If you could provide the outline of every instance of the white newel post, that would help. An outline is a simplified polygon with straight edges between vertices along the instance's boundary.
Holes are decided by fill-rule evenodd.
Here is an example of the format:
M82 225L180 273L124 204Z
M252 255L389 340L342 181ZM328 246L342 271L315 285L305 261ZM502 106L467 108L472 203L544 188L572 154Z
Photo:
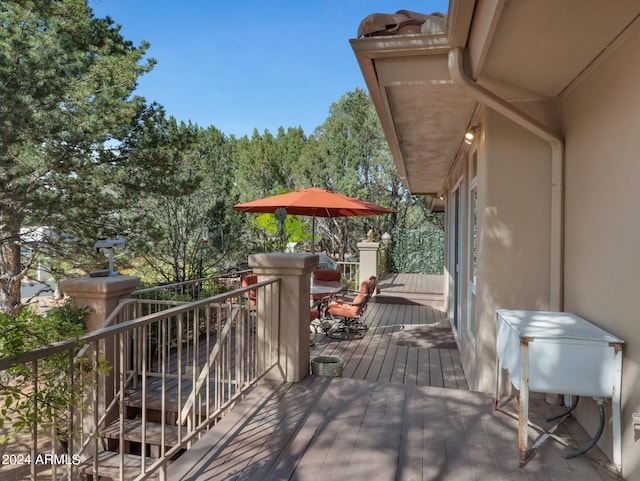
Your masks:
M259 337L265 331L275 339L279 339L278 362L279 369L271 372L268 377L296 382L301 380L309 373L310 361L310 275L317 264L319 259L317 255L297 253L263 253L250 255L248 263L258 277L258 282L280 278L280 310L279 314L280 322L279 327L273 326L268 330L258 329ZM264 309L258 309L258 324L266 322ZM265 343L269 344L269 340L259 339L259 344ZM259 291L258 304L266 307L261 300ZM273 331L278 328L278 332Z
M380 242L362 241L357 244L360 256L360 273L359 284L372 276L378 277L377 267L378 265L378 253L380 246Z

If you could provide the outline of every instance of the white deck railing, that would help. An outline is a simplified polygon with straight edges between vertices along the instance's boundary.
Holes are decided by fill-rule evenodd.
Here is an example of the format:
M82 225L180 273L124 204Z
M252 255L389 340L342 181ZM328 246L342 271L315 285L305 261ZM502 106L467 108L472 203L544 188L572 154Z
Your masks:
M338 268L342 273L343 279L347 282L353 282L353 288L357 288L357 285L359 277L360 267L360 263L356 262L338 261Z
M66 433L62 452L57 438L50 454L72 461L66 466L50 465L52 479L78 479L82 472L97 477L109 475L106 460L116 467L115 478L142 480L157 472L161 479L166 479L166 467L170 459L188 448L226 413L245 390L257 382L277 361L278 339L269 338L271 331L264 327L280 320L270 319L279 312L278 279L252 285L249 289L258 291L263 304L251 305L247 295L249 288L239 289L193 302L141 299L123 301L101 329L87 334L78 340L65 342L13 358L0 360L0 372L19 365L25 366L33 381L31 392L22 394L31 399L34 412L50 410L45 392L41 392L38 383L38 367L55 355L69 358L68 368L60 375L69 381L60 384L60 388L80 390L81 396L71 397L67 412L58 412L53 425L46 427L33 424L31 454L34 460L46 435L60 438L59 433ZM134 467L125 448L139 444L140 463ZM31 477L41 479L37 466L32 464ZM78 455L83 462L77 466ZM133 442L133 430L138 438Z

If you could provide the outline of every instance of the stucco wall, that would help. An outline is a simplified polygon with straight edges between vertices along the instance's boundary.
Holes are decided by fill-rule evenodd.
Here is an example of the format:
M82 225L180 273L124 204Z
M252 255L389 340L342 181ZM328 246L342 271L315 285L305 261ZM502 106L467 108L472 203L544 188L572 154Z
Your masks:
M495 340L496 310L503 308L545 310L549 307L550 197L551 150L549 144L491 110L486 110L483 121L484 141L480 146L478 187L479 205L479 243L477 281L476 346L463 345L463 357L471 389L493 393L495 386Z
M636 441L631 424L631 413L640 411L640 328L640 87L638 81L640 77L640 33L636 32L571 93L565 103L566 161L565 279L565 309L578 314L618 336L626 341L623 363L622 416L624 477L629 480L640 480L640 441ZM592 402L587 402L579 409L578 418L593 433L598 419ZM610 427L600 444L604 452L611 453Z

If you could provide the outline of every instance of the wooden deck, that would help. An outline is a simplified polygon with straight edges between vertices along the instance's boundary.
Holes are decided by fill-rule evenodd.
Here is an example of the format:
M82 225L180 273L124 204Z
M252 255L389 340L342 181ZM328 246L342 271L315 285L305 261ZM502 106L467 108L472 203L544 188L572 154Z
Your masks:
M385 276L380 280L379 285L381 293L386 294L392 294L398 296L403 296L407 294L413 294L419 297L429 295L442 295L444 292L444 275L414 274L401 274L393 273Z
M596 447L587 455L565 460L562 455L573 450L554 440L545 442L525 467L518 467L517 419L493 409L493 396L469 391L461 369L457 351L440 329L449 327L438 292L405 292L413 286L426 285L432 280L396 277L381 282L381 292L376 302L371 304L365 317L371 328L361 340L334 341L321 334L313 336L312 357L322 355L341 356L344 360L343 377L308 376L300 383L261 384L252 390L218 425L171 465L168 478L172 480L329 480L379 480L384 481L433 480L551 480L584 481L617 479L603 467L609 462ZM563 409L532 399L529 418L537 425L549 428L545 418ZM589 438L571 417L555 432L571 443L584 444ZM516 399L506 399L504 409L516 413ZM435 328L439 334L436 340L430 335ZM531 436L537 436L535 429L530 429Z
M393 279L380 282L381 291L369 305L365 318L369 328L364 337L346 342L332 339L322 333L313 335L311 357L322 356L337 356L344 360L343 377L378 382L391 382L458 389L468 389L460 361L460 357L450 325L445 313L442 292L436 294L425 292L430 284L433 291L438 284L433 280L443 276L409 275L395 275ZM401 289L415 291L407 293Z

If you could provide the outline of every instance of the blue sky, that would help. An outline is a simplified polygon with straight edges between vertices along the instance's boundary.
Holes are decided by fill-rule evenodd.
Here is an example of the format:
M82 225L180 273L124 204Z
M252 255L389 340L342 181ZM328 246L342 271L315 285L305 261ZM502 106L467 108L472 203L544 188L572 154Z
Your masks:
M348 39L355 38L359 22L370 13L393 13L401 9L427 13L447 11L448 0L407 0L389 1L367 0L248 0L242 1L212 0L87 0L96 17L110 16L121 27L123 36L138 46L143 39L152 44L147 55L159 61L153 71L142 77L136 93L164 105L168 114L185 121L190 120L204 127L213 125L227 135L250 136L254 128L276 134L278 127L302 127L308 135L328 117L330 105L335 102L345 93L359 87L366 88Z

